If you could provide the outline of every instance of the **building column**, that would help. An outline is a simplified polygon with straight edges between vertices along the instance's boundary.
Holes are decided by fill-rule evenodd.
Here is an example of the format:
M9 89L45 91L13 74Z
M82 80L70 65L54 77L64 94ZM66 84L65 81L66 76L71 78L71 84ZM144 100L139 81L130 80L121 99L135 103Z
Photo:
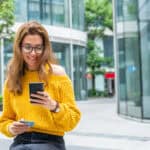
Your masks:
M119 100L118 93L119 95L118 90L118 71L117 73L118 67L118 56L117 45L117 41L116 37L117 33L115 32L117 32L116 28L117 30L116 25L117 27L116 20L116 1L118 0L114 0L112 1L113 3L113 11L114 9L113 14L113 30L114 28L113 32L114 36L113 35L114 39L113 37L114 52L114 58L115 72L115 96L117 100L117 112L119 112Z

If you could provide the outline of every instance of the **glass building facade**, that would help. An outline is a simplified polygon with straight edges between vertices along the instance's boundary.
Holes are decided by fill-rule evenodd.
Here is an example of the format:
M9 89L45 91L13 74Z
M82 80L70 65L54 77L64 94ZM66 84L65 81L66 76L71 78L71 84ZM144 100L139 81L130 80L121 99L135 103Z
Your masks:
M85 73L86 73L85 61L86 51L86 44L87 36L84 30L84 5L83 0L25 0L21 1L19 0L15 0L15 15L16 21L14 27L15 32L19 26L24 22L31 20L35 20L43 24L47 30L49 34L53 49L57 58L62 66L64 67L67 73L73 81L76 99L79 100L86 99L87 94ZM1 66L0 64L1 70L1 83L3 83L5 74L6 66L9 60L12 56L12 42L6 39L3 42L3 48L2 46L3 51L1 51L0 56ZM0 90L2 92L2 86Z
M150 15L149 17L150 11L150 1L146 0L114 0L114 17L115 39L115 55L116 59L117 81L117 90L118 106L118 110L119 114L121 114L135 118L142 119L142 120L146 119L150 119Z

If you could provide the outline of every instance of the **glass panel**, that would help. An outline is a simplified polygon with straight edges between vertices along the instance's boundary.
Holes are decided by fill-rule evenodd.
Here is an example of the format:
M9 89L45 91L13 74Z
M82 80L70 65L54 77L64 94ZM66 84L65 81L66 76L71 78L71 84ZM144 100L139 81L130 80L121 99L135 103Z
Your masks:
M139 43L138 34L137 37L131 37L125 38L125 46L126 52L125 56L126 60L126 85L127 90L128 110L128 114L131 116L136 117L140 117L141 119L141 87L140 80L141 82L140 75L140 68L139 51Z
M84 1L82 0L72 0L72 24L73 28L83 30L84 28Z
M28 20L35 20L40 21L40 0L28 0Z
M74 64L74 69L73 67L74 75L74 85L76 98L77 100L82 99L82 100L86 98L87 91L86 86L87 88L86 83L85 73L86 69L85 62L86 53L85 48L78 46L73 45L75 46L73 46L74 56L73 60Z
M140 4L139 5L139 14L140 20L141 20L145 21L143 20L147 21L150 20L150 14L149 16L150 12L150 8L149 10L150 6L150 1L144 0L139 1Z
M4 42L4 67L5 71L4 69L4 75L6 72L6 67L8 63L8 62L12 56L12 51L13 47L12 43L13 45L12 40L5 39Z
M65 19L65 27L69 27L70 24L69 19L70 19L69 14L70 13L69 10L69 0L64 0L65 2L64 1L65 7L64 12L65 10L64 14L65 13L64 15Z
M125 70L126 72L125 67L125 52L124 39L122 38L123 39L118 39L118 48L119 58L118 57L119 62L118 65L119 69L118 67L119 72L117 73L119 73L118 78L118 86L119 102L119 112L122 114L127 114L127 102L126 104L127 100L126 81Z
M134 117L141 118L142 118L142 111L141 82L141 77L140 75L141 71L140 63L141 65L140 54L140 47L139 43L138 24L137 19L138 17L137 6L138 1L136 0L118 0L117 2L116 0L117 14L117 18L116 20L118 21L116 27L117 37L118 59L118 81L119 111L120 113Z
M15 0L15 7L16 5L15 10L15 18L17 22L22 22L27 21L27 0L19 1L21 0Z
M71 73L70 71L71 69L70 70L71 65L70 67L71 62L70 64L71 59L70 61L71 57L70 56L70 49L68 48L70 48L69 44L56 43L54 42L53 41L52 46L54 51L57 58L59 62L65 69L65 70L70 77Z
M108 57L112 59L112 61L111 66L114 67L114 58L113 45L113 36L104 36L103 38L104 52L104 57Z
M137 7L137 0L124 0L123 3L123 7L122 5L123 9L124 20L133 20L137 19L138 12Z
M64 15L65 15L64 11L65 13L64 6L64 0L52 0L52 24L55 25L61 25L62 26L63 25L64 27L65 22Z
M150 2L146 1L142 6L142 7L141 11L145 13L141 16L140 30L141 38L141 48L142 64L141 62L142 68L142 74L143 90L143 117L145 118L149 118L150 120L150 107L149 109L150 103L150 66L149 68L150 64L150 23L149 12ZM147 20L144 19L146 18Z
M42 19L41 17L42 23L47 24L49 25L51 22L51 13L52 15L51 8L51 1L49 0L43 0L42 2L42 6L41 10L42 8L41 13L41 15Z
M137 0L117 0L116 3L116 7L117 13L116 11L117 17L117 21L133 20L137 19L138 14L137 5Z
M123 19L123 0L117 0L119 1L116 0L116 5L117 9L116 7L117 13L116 11L117 17L117 21L122 21Z

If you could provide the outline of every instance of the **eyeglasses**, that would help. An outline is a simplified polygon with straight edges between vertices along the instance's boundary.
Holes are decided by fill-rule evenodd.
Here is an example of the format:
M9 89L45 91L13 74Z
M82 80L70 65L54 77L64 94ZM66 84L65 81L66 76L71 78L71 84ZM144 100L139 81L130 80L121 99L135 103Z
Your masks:
M39 45L34 47L29 44L25 44L23 45L22 46L22 50L26 53L30 53L34 50L36 54L41 54L43 51L43 45Z

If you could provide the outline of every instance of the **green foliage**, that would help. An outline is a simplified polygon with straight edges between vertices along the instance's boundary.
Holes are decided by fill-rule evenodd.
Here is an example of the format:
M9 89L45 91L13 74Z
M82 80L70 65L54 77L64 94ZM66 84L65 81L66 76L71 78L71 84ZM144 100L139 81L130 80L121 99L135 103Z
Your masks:
M94 41L90 39L89 39L87 43L87 46L88 50L93 50L95 47L95 41Z
M109 58L102 57L99 49L95 49L91 51L90 51L87 57L87 64L90 69L91 72L89 73L94 74L104 74L105 72L105 70L103 69L101 69L102 64L103 66L106 65L110 64L112 61L112 60L113 59Z
M1 0L0 5L0 34L2 33L9 34L10 37L12 33L13 33L11 29L11 28L14 23L14 0Z
M136 0L131 0L133 1L129 1L125 2L125 5L127 5L127 10L131 17L132 16L136 16L137 13L138 15L137 10L138 12L137 8L136 4L135 6Z
M102 94L102 93L95 90L95 75L98 74L104 74L105 72L104 66L110 66L112 62L112 58L107 58L102 56L102 50L97 45L95 41L97 40L95 39L102 39L104 35L104 31L107 29L108 29L112 30L113 26L112 19L112 4L110 0L85 0L85 28L88 34L88 38L87 49L88 50L87 61L86 61L88 68L88 74L89 72L92 76L92 89L93 90L89 91L89 95L97 95L101 96Z
M96 27L101 27L102 29L107 27L108 28L111 30L112 30L112 4L110 0L85 0L85 7L86 11L85 12L86 28L93 27L93 26Z
M101 91L90 89L92 90L88 90L88 96L91 97L100 97L98 96L104 97L108 97L108 95L109 95L107 91Z
M94 67L92 66L97 67L101 67L102 63L103 65L106 64L111 63L112 59L111 61L111 58L106 58L102 57L100 51L96 49L95 49L91 51L90 51L88 56L87 59L87 65L90 67Z
M3 99L2 95L0 95L0 104L2 104L2 99Z

